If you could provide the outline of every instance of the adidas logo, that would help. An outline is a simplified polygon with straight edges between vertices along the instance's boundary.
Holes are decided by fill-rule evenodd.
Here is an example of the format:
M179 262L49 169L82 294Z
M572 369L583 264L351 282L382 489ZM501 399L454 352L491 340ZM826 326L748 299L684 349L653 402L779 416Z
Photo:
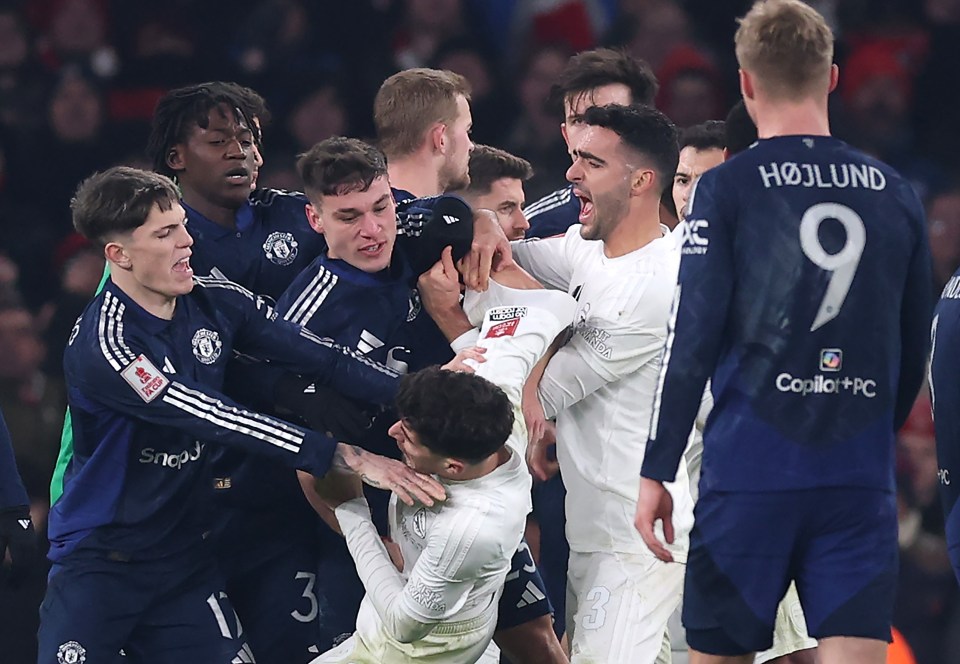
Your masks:
M248 644L244 642L241 649L231 661L231 664L254 664L256 660Z
M31 524L31 520L29 519L18 519L19 524L24 530L28 530Z
M459 218L453 216L447 215L443 215L443 218L446 224L452 224L460 222Z
M515 607L519 609L536 603L545 599L545 595L536 585L533 581L529 581L520 600Z

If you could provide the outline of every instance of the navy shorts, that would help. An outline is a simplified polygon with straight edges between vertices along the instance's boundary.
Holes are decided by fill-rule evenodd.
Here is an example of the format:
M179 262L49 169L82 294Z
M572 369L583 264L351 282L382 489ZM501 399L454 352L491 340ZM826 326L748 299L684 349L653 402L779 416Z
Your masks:
M870 638L889 641L898 566L897 526L895 496L892 492L853 488L823 488L776 492L709 492L698 497L684 589L683 620L690 647L707 654L731 656L770 649L777 607L791 580L795 580L810 635L819 639L834 636Z
M565 632L565 609L568 565L570 552L565 532L565 499L566 493L561 474L559 473L545 482L535 482L532 489L533 509L532 516L539 527L540 535L540 555L538 568L547 590L547 595L555 611L554 629L559 639Z
M306 513L290 511L285 518L277 510L223 509L213 536L217 550L217 561L225 578L226 591L245 629L244 635L259 664L306 664L323 651L319 636L320 624L320 605L317 574L318 541L315 535L316 522L320 519L311 511Z
M553 614L553 608L547 595L543 580L531 555L527 542L523 540L511 561L511 569L505 580L503 592L500 599L497 630L509 629L543 616Z
M52 566L46 595L40 608L39 664L55 664L87 662L122 664L131 661L147 661L158 664L254 662L253 655L244 641L238 620L224 589L222 578L210 556L185 556L155 561L125 562L99 557L75 555ZM121 649L129 658L121 657Z

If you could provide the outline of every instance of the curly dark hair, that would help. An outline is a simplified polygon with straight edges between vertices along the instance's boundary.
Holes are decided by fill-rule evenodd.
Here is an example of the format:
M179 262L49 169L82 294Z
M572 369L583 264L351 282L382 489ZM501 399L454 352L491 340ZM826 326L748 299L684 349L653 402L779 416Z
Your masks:
M183 87L170 91L160 99L154 113L147 145L146 152L154 170L170 177L177 175L167 164L168 154L173 147L187 140L194 125L206 129L211 110L226 105L249 128L258 147L262 147L260 131L252 118L257 117L263 126L270 118L264 99L255 91L231 82L213 81Z
M398 414L410 429L416 433L420 443L436 454L477 464L496 452L505 443L511 432L514 420L513 408L506 394L498 387L484 378L471 374L443 370L438 367L430 367L403 377L396 401Z
M564 102L568 97L576 97L593 89L612 84L623 84L630 90L632 103L647 106L652 106L658 90L658 82L650 66L644 61L631 55L623 49L605 48L598 48L579 53L571 57L558 80L551 89L550 103L562 111Z

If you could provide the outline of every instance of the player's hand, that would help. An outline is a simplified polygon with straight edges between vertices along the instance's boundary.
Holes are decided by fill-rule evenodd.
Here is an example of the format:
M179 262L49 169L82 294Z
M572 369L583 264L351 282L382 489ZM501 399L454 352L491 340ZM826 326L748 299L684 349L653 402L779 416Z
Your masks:
M527 462L531 473L537 481L544 482L555 476L559 471L559 464L555 456L556 436L555 423L546 421L542 433L538 440L530 442L527 449Z
M363 497L362 483L360 477L352 472L336 469L332 469L322 477L314 478L314 488L316 493L327 506L334 509L341 504L353 499Z
M442 484L431 476L419 473L399 461L371 453L361 448L340 443L337 452L343 452L342 457L346 464L359 476L363 483L373 487L391 491L397 495L398 499L411 506L418 502L430 507L437 501L446 500L446 492Z
M666 562L673 562L673 556L657 538L654 529L655 522L661 519L666 543L672 544L674 540L674 533L672 521L672 515L673 503L671 495L660 481L641 477L639 495L635 517L635 526L647 546L656 557Z
M459 308L461 289L459 275L452 257L452 248L448 246L442 251L441 258L432 268L420 275L418 279L418 287L423 305L428 314L433 315Z
M524 389L522 393L522 398L521 409L528 436L528 444L532 445L540 440L544 435L547 419L541 402L535 390Z
M486 361L484 354L487 349L482 347L472 347L459 351L451 361L441 366L441 369L449 371L456 371L470 373L474 373L477 365ZM468 360L476 364L471 364L467 362Z
M34 563L38 547L36 535L30 515L29 507L24 506L0 510L0 565L2 565L7 584L12 587L19 585ZM4 563L5 558L9 558L9 569Z
M482 292L488 288L490 275L509 265L514 264L509 242L504 233L494 212L486 209L477 209L474 214L474 235L470 252L460 261L459 268L467 288Z

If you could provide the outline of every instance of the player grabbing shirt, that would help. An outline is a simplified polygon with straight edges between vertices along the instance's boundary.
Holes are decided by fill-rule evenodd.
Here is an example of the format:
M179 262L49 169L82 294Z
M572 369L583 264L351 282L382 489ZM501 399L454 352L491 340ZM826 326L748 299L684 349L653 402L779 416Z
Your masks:
M236 445L319 475L332 465L373 459L364 453L280 420L243 409L221 393L224 367L234 348L247 348L287 366L296 366L354 395L366 393L388 400L398 384L396 373L292 325L275 321L270 309L248 291L228 281L195 279L189 264L191 241L173 183L157 174L120 167L92 176L79 187L73 206L76 227L103 247L112 269L111 280L77 322L64 357L76 452L66 472L64 494L51 511L49 530L54 565L41 613L40 662L115 659L122 648L135 657L181 658L185 661L253 661L231 616L230 606L204 539L207 445ZM366 472L373 481L378 471L369 463ZM396 466L382 459L380 470Z

